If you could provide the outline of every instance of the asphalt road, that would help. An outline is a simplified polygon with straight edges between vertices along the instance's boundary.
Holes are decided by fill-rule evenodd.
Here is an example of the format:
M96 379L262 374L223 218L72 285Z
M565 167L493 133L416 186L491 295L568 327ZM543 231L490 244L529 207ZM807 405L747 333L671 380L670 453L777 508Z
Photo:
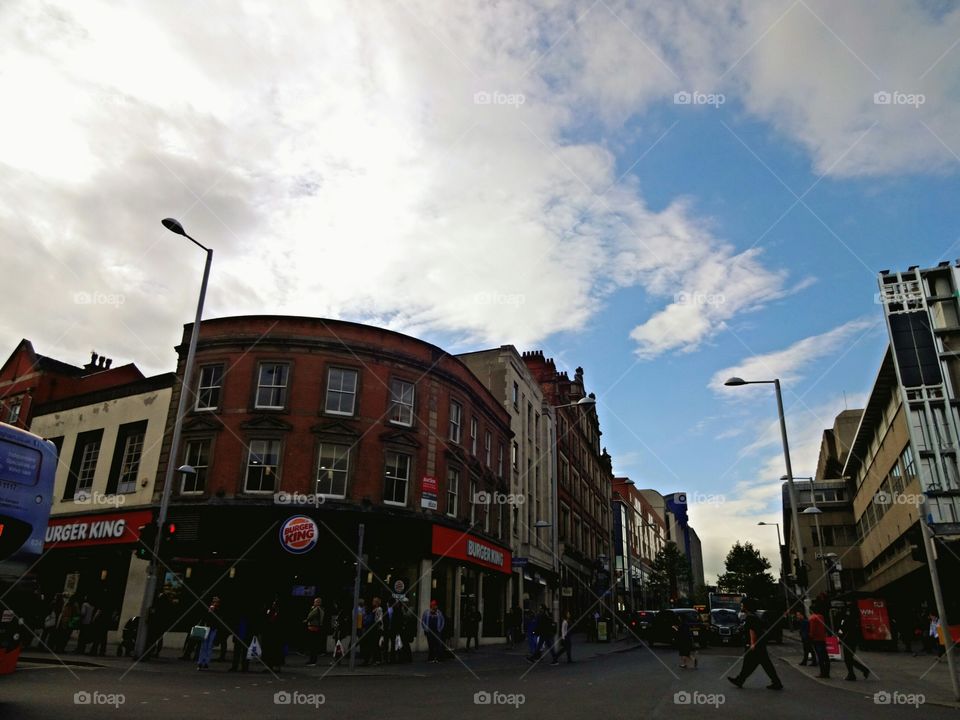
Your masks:
M863 694L821 686L782 661L776 664L786 688L779 692L765 690L766 678L760 669L740 691L725 680L737 660L730 650L712 649L701 653L698 670L679 670L675 651L640 649L551 666L544 662L533 667L521 657L490 649L437 665L419 664L400 673L347 677L337 672L321 677L327 669L288 669L278 678L266 673L228 674L225 665L217 664L208 672L198 672L176 661L138 665L128 672L121 667L93 668L29 665L0 680L0 718L20 719L137 717L144 720L167 718L386 718L426 720L445 718L595 718L636 720L640 718L735 717L739 720L782 718L840 717L846 720L916 717L958 718L958 710L935 706L902 704L917 698L895 697L896 688L886 688L877 680L857 683ZM877 704L873 695L887 691L895 704Z

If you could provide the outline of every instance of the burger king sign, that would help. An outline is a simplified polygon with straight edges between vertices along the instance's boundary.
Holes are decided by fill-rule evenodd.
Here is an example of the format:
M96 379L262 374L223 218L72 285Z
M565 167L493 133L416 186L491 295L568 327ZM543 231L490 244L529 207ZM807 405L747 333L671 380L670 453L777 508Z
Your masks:
M317 544L318 534L318 526L311 518L301 515L297 515L289 518L283 523L280 529L280 541L283 548L293 554L303 554L310 551Z

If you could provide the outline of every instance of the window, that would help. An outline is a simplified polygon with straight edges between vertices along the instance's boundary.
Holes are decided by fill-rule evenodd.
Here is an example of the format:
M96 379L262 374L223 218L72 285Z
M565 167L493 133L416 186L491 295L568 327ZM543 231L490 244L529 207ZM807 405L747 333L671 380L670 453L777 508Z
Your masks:
M566 541L569 536L570 512L569 507L566 505L561 503L560 508L560 516L559 539L562 542Z
M10 401L6 422L10 424L14 424L18 421L22 406L22 398L17 398Z
M204 410L215 410L219 408L223 373L223 365L203 366L200 371L195 409L199 411Z
M325 406L325 412L329 414L342 415L354 415L358 374L355 370L336 368L329 368Z
M245 487L245 492L258 493L274 492L276 488L276 477L278 472L280 459L280 440L252 440L249 446Z
M117 488L116 492L120 494L135 492L136 488L140 462L142 454L145 434L142 432L127 435L124 442L122 459L121 463Z
M470 433L471 454L477 457L478 428L478 422L476 417L471 418Z
M455 517L458 513L459 486L460 474L458 470L452 468L448 470L447 487L447 515ZM472 497L470 500L471 504L476 500Z
M519 468L519 445L515 440L512 445L512 453L511 457L512 465L515 470Z
M492 467L492 435L490 431L486 431L484 437L484 443L485 463L487 467Z
M534 440L535 444L539 449L540 443L540 421L541 417L539 413L536 413L534 420Z
M494 505L492 503L488 503L480 507L484 517L484 532L490 533L491 517Z
M520 396L518 383L514 381L512 387L512 402L515 409L519 409L519 396Z
M477 496L477 479L471 476L469 486L470 510L470 524L473 525L476 523L476 514L477 504L475 500Z
M350 447L346 445L321 442L318 455L317 494L341 498L345 498L349 466L349 459Z
M498 448L498 463L497 465L498 477L502 479L504 475L504 447L503 443L499 443Z
M206 439L188 440L184 456L184 464L189 465L194 468L196 474L184 474L182 479L181 494L197 494L205 492L206 477L209 464L210 446L210 440Z
M916 477L916 468L911 445L907 445L902 454L903 473L905 478L905 485L909 485Z
M405 505L407 501L407 491L410 475L410 456L394 452L387 452L386 457L384 503Z
M455 443L460 443L461 439L462 423L462 407L457 401L451 401L450 405L449 420L449 439Z
M72 500L77 493L89 491L92 487L102 439L103 430L99 429L78 434L71 463L63 500Z
M278 363L262 363L259 368L258 386L255 406L259 408L272 409L284 409L286 401L287 385L289 365Z
M397 424L408 426L413 425L414 411L414 384L400 379L393 379L391 382L391 400L390 421Z

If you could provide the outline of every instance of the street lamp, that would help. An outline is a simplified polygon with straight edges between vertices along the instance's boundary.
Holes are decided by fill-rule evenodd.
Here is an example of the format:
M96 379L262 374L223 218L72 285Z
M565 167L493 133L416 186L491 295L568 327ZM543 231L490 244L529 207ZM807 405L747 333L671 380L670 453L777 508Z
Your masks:
M819 515L823 514L816 504L815 493L815 482L813 477L797 477L796 480L807 480L810 482L811 506L804 509L801 514L809 515L813 515L815 519L815 526L820 559L821 564L822 575L828 594L830 590L827 580L827 571L826 560L824 556L823 538L819 520ZM786 476L782 476L780 480L786 480Z
M776 528L778 539L778 554L780 557L780 570L781 584L783 588L785 600L785 610L789 610L790 604L788 590L786 580L786 575L783 562L782 545L780 527L780 523L760 521L756 524L759 526L775 526Z
M797 552L802 562L802 539L799 528L798 521L797 498L794 484L783 405L781 387L779 377L773 380L755 381L748 381L738 377L730 377L723 385L730 387L737 387L750 384L773 384L775 388L784 457L787 474L788 489L790 498L792 521ZM803 600L808 616L810 608L810 599L804 594Z
M178 407L171 438L164 483L157 519L157 526L162 528L167 518L175 470L175 463L178 458L183 419L186 413L195 355L207 286L212 260L213 250L206 247L187 234L180 222L173 218L166 218L162 220L162 225L173 233L183 236L206 252L206 258L195 317L193 325L181 383ZM162 538L162 533L157 533L148 568L135 647L135 654L138 658L143 656L147 640L147 620L153 603L157 585L158 561ZM175 471L186 472L187 466L182 466Z

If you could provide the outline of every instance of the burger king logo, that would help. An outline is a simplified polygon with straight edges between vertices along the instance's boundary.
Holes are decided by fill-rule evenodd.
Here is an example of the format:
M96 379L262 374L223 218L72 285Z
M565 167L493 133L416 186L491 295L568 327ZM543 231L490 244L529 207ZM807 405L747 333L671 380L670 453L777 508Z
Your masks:
M298 514L287 519L280 528L280 542L284 549L293 554L302 554L310 551L317 544L318 532L318 526L311 518Z

